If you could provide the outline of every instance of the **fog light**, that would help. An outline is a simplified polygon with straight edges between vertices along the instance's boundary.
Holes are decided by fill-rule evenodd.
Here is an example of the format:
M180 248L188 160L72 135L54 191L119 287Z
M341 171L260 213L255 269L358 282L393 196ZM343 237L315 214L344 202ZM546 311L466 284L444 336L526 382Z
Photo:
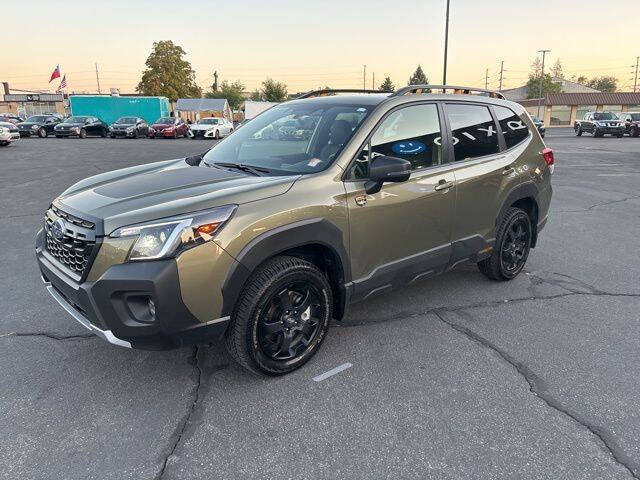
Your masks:
M155 317L156 313L155 306L155 302L154 304L153 300L149 299L148 304L149 312L151 316L151 317Z

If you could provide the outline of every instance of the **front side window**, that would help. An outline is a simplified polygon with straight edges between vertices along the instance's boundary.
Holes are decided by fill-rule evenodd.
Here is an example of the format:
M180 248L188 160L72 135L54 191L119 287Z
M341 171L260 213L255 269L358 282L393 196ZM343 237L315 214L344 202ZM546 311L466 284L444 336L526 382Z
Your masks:
M529 130L527 126L521 118L509 108L500 106L493 106L494 110L498 119L501 129L502 130L507 148L511 148L529 137Z
M452 142L454 149L454 161L461 161L498 153L499 147L497 129L487 106L464 104L446 104L446 110L452 133Z

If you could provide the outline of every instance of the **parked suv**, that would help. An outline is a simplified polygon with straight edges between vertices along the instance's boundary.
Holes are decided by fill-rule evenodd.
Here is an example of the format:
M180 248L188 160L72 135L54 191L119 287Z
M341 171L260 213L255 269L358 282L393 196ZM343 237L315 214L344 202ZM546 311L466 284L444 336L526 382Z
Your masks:
M632 137L636 137L640 136L640 112L622 112L619 116L625 127L625 133Z
M73 185L52 202L36 239L36 257L48 292L78 321L108 342L127 347L162 349L223 337L231 356L250 371L273 375L286 373L304 364L320 348L331 319L342 320L350 303L436 275L463 261L476 262L484 275L496 281L511 280L520 273L547 219L552 190L553 152L546 147L526 111L516 103L481 95L413 94L423 87L408 87L393 94L327 95L297 99L270 108L202 155L131 167L94 176ZM312 134L295 139L262 138L262 130L291 120L302 121Z
M606 133L619 138L623 136L625 130L624 123L620 121L617 115L612 112L588 112L584 115L583 120L577 120L574 124L574 130L577 136L581 136L583 132L591 133L593 137L603 137Z

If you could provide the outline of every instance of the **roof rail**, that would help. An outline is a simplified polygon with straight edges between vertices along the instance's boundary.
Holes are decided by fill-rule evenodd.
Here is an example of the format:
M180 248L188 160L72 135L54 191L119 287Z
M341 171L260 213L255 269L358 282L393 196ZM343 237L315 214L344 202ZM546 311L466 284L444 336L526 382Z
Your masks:
M401 96L410 93L427 93L423 90L442 90L444 94L446 90L453 90L453 94L483 94L484 96L488 96L492 98L504 99L504 95L497 91L465 86L437 85L421 84L423 85L411 85L401 88L390 95L390 97Z
M297 99L301 99L314 97L338 93L386 93L378 90L358 89L321 89L307 92L295 98Z

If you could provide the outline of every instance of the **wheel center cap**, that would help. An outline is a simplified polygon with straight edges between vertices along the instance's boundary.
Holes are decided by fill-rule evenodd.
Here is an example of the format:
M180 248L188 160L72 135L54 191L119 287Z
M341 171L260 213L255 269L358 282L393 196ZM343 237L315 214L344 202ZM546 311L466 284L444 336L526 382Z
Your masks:
M287 327L291 327L295 325L296 324L296 320L292 317L288 316L284 318L284 323Z

